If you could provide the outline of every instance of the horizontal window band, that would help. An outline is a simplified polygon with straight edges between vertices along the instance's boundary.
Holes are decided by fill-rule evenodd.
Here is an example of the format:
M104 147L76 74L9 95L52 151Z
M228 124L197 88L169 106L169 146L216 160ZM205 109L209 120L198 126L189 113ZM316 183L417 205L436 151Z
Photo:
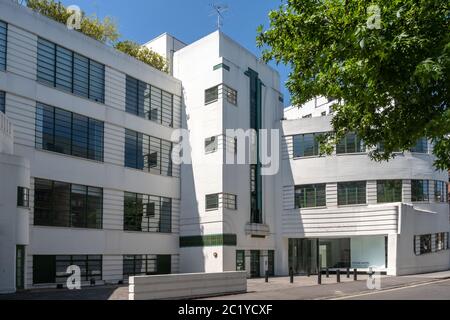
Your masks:
M222 246L237 246L237 238L236 234L216 234L214 235L208 235L188 236L180 237L180 247L201 247Z

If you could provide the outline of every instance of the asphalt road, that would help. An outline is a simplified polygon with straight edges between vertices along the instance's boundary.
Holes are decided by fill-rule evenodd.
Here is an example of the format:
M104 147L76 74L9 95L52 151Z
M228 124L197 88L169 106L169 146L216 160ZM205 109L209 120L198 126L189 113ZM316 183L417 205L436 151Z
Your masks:
M450 279L446 279L444 280L440 280L428 283L420 284L397 288L389 289L367 293L357 294L353 296L341 297L336 300L450 300Z

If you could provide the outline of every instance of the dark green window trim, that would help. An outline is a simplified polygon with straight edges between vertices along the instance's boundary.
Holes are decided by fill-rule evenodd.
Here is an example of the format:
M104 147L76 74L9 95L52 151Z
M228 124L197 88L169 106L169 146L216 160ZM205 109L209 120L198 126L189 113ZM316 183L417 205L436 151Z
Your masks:
M402 202L402 180L377 180L377 203Z
M219 246L236 246L237 242L237 238L236 234L216 234L214 235L206 235L190 236L180 237L180 247L198 247Z
M213 68L214 71L219 69L222 68L228 71L230 71L230 67L227 65L223 63L222 63L215 65Z

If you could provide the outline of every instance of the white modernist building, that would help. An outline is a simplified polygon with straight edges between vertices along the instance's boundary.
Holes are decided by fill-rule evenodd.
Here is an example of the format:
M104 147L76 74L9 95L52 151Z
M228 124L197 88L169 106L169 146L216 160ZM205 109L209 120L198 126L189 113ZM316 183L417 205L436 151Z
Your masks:
M8 0L0 0L0 292L66 285L67 266L80 266L82 285L126 282L129 275L189 272L214 272L246 270L250 278L265 274L286 275L290 269L297 273L317 272L319 268L372 268L392 275L449 269L450 260L448 247L449 217L444 189L448 175L434 170L430 143L420 142L414 152L407 152L386 163L371 162L359 138L349 135L332 156L320 157L317 153L316 135L330 130L330 100L316 99L300 110L294 107L284 110L277 73L223 33L215 32L191 44L186 44L165 33L145 45L166 57L169 62L169 74L163 73L109 47ZM250 157L254 161L238 162L243 150L263 150L265 129L274 130L269 150L270 158ZM183 146L182 159L189 159L181 165L171 157L172 150ZM180 140L179 129L187 129Z

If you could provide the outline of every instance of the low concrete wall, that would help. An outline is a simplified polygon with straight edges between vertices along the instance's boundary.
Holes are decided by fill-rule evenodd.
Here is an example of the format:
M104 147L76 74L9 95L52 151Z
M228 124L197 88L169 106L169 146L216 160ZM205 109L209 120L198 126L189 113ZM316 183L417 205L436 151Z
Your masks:
M174 274L168 275L140 276L129 277L129 300L175 299L192 298L219 295L232 293L247 292L247 273L244 271L235 271L231 272L209 273Z

